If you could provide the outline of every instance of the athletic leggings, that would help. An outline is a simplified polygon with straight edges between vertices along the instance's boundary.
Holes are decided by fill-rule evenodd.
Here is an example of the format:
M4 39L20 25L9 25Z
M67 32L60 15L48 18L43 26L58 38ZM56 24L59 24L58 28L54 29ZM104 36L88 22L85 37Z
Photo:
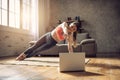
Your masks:
M37 55L37 53L48 49L56 45L58 43L52 38L51 33L52 32L49 32L47 33L41 37L40 38L32 47L30 47L26 50L24 52L26 55L26 57L31 57Z

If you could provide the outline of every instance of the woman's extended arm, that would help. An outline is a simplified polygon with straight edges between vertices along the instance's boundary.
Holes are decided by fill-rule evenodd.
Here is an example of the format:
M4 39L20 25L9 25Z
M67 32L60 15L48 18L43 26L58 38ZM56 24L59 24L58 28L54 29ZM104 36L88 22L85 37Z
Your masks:
M68 24L65 22L64 21L61 25L62 29L63 29L64 35L68 35L68 31L67 30Z

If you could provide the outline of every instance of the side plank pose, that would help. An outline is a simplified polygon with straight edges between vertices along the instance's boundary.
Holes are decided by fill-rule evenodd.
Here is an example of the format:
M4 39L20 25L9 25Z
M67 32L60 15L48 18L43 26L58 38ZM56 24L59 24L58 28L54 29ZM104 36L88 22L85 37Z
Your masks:
M76 47L76 39L77 31L79 26L78 24L80 23L76 22L67 23L69 22L64 22L62 23L55 28L55 29L50 32L47 33L40 37L40 39L31 47L30 47L27 49L16 58L16 60L24 60L26 58L34 56L39 52L45 50L46 50L54 46L59 42L63 40L67 40L68 44L68 49L69 53L73 52L73 47Z

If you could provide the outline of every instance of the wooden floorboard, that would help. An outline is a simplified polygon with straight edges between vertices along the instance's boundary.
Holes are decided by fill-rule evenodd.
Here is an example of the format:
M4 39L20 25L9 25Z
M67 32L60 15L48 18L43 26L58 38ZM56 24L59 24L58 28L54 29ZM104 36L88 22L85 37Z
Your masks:
M87 65L86 63L85 70L84 72L67 72L63 73L59 72L58 67L47 67L33 66L17 65L2 65L1 63L0 68L0 80L119 80L120 78L120 58L115 58L116 57L112 58L91 58L91 59Z

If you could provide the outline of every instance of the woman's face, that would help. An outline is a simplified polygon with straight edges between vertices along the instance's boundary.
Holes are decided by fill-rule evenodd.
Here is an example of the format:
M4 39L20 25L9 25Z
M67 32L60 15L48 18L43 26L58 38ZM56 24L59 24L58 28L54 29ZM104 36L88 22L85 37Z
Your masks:
M75 32L77 29L76 25L73 23L72 22L69 26L68 31L73 32Z

